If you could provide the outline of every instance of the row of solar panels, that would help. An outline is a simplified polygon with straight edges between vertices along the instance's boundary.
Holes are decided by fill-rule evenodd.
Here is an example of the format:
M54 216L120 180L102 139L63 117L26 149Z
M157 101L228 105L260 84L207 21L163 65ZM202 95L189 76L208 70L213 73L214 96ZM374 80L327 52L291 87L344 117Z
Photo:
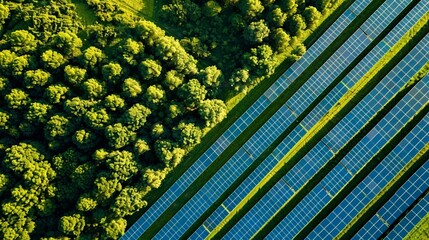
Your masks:
M359 56L383 30L411 1L400 2L386 1L331 57L249 140L198 192L160 231L154 238L178 238L216 201L255 159L301 115L323 90ZM364 111L380 108L388 98L386 94L391 94L413 75L418 69L418 65L405 62L402 67L401 62L399 71L408 71L408 75L403 75L400 82L396 73L388 74L385 85L376 86L371 101L362 101L365 105L353 115L347 115L344 119L344 125L339 124L315 147L247 214L228 233L227 238L246 238L252 236L278 208L318 170L342 145L355 132L365 123L365 119L373 115ZM425 12L424 7L428 5L422 1L380 42L376 45L366 57L327 95L287 137L277 148L210 216L191 238L204 238L247 194L269 171L282 157L322 116L352 86L360 79L365 72L387 52L390 48ZM208 150L204 163L193 176L186 175L189 171L162 196L167 200L155 203L127 233L124 238L139 237L174 200L178 198L205 168L217 157L231 142L231 139ZM344 19L352 18L370 2L359 1L351 6L336 22L309 50L302 60L290 67L296 71L287 71L256 103L263 102L264 96L272 101L280 95L288 85L278 83L294 81L298 75L296 72L303 71L323 50L320 46L321 41L328 45L341 31L335 28L345 28ZM230 130L234 126L247 127L254 118L244 115L226 132L234 138L243 130ZM360 168L355 162L354 166L341 165L333 171L333 180L340 174L350 174ZM315 188L314 193L317 198L323 192L328 197L326 189L327 183L323 182L320 187ZM416 49L409 57L409 61L419 61L420 66L425 63L424 58L415 58L413 54L423 54ZM284 236L284 229L293 234L290 228L291 223L286 221L288 228L280 227L273 229ZM249 109L260 114L266 107L266 103ZM315 205L310 196L308 204ZM288 215L292 220L296 218L292 213ZM351 122L356 128L349 128ZM304 206L303 211L309 212ZM336 194L333 188L331 194ZM295 224L297 230L301 229ZM299 217L300 212L296 210Z

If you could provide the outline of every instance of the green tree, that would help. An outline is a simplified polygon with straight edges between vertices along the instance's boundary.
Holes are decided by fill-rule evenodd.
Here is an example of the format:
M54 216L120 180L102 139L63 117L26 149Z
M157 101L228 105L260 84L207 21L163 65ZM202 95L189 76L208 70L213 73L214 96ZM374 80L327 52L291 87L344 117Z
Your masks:
M104 227L105 233L103 234L103 238L110 239L117 239L123 235L124 235L127 224L126 220L122 218L118 218L120 219L112 219L111 221L104 223Z
M319 22L320 19L322 15L315 7L311 6L307 7L306 7L303 12L302 15L304 18L308 29L314 29L318 26Z
M25 115L25 119L31 122L45 123L48 119L50 115L49 114L49 113L52 108L52 106L48 104L39 102L31 102L28 111Z
M154 139L158 139L165 138L167 134L167 129L160 123L156 123L152 126L151 135Z
M23 55L15 58L14 59L11 64L10 67L12 75L13 75L16 77L21 77L21 75L25 73L25 72L30 66L31 61L31 57L28 55Z
M73 143L80 149L86 150L84 149L89 149L93 148L96 144L98 139L96 135L92 132L88 130L82 129L80 129L73 134L72 139Z
M102 130L111 122L111 118L109 114L107 112L105 108L93 108L85 113L84 118L84 120L87 125L95 130Z
M101 97L106 93L106 89L104 84L96 79L94 78L90 78L83 83L83 88L84 94L87 98L92 99L97 99Z
M268 22L271 26L276 27L282 27L284 24L287 18L287 14L283 13L280 7L276 7L276 8L269 12L268 17Z
M298 9L298 5L296 1L297 0L280 0L280 4L279 2L281 8L287 15L289 17L293 16L297 11Z
M106 97L104 103L106 107L107 108L113 111L115 111L123 109L125 106L125 100L120 97L119 95L111 94Z
M233 72L231 77L229 80L230 85L233 87L235 91L240 91L247 87L246 86L250 84L250 74L248 69L238 69Z
M63 55L53 50L49 50L51 49L44 51L43 54L41 56L41 60L45 67L47 68L54 69L54 70L59 68L59 67L67 62L67 61L63 56Z
M64 216L60 218L59 226L59 230L63 233L69 235L75 236L79 236L84 229L85 225L85 218L79 214L72 214L74 215Z
M129 144L135 137L135 133L128 129L120 123L118 123L111 125L107 126L106 130L105 131L105 137L106 137L108 141L108 145L113 148L118 149L123 147Z
M156 107L163 104L164 104L166 100L166 94L161 85L152 85L147 88L145 95L148 105L149 106L154 109L158 108Z
M122 123L127 126L133 131L135 131L143 127L147 120L147 117L152 113L150 109L141 104L137 103L138 104L135 104L131 107L122 115L121 120Z
M29 32L26 30L14 30L10 35L10 39L11 49L15 52L19 54L23 54L32 52L36 50L37 46L37 41L34 35Z
M27 93L24 91L20 89L14 88L15 89L11 89L10 93L6 94L4 98L9 108L14 109L22 109L26 107L30 102L30 99Z
M103 77L107 82L115 84L116 83L117 83L122 76L123 74L123 70L120 64L111 62L113 63L110 63L103 65L102 69L102 73Z
M140 20L136 25L137 33L146 45L152 46L156 40L164 36L165 36L165 34L164 30L163 30L157 26L153 22L145 20Z
M227 107L223 101L218 99L209 99L201 102L199 107L199 111L198 111L201 117L206 121L206 125L207 127L211 127L222 121L227 115Z
M128 151L124 150L120 151L114 151L109 154L106 160L106 164L109 169L111 170L111 174L114 178L119 180L120 181L126 181L136 175L138 171L138 167L134 154Z
M146 59L140 63L139 67L141 76L145 79L151 79L159 77L161 73L162 69L162 67L159 62L151 59Z
M214 96L217 94L219 86L223 77L221 70L219 69L215 66L211 66L207 67L199 73L201 81L208 91L208 92L210 96Z
M79 56L81 53L80 49L83 45L82 40L74 33L68 30L59 32L53 37L54 41L54 45L66 56L70 58Z
M64 77L67 81L73 85L78 86L79 86L82 84L86 77L86 70L75 66L67 65L64 69Z
M118 179L108 179L108 178L104 176L99 176L95 181L95 189L94 189L97 202L100 203L104 203L104 202L112 197L114 193L121 191L122 187L122 185Z
M69 91L69 88L63 85L59 84L57 85L51 85L46 88L45 93L45 97L50 103L55 104L60 103L65 100L67 96L66 96Z
M88 67L93 68L95 67L102 62L105 57L104 53L99 49L93 46L91 46L85 50L84 51L82 55L82 59L83 65Z
M122 91L123 91L125 96L132 98L136 98L138 96L142 93L142 87L138 81L132 78L126 78L122 84Z
M191 108L195 108L199 103L205 99L207 92L207 91L204 86L204 85L199 84L201 83L196 79L192 79L186 83L181 86L178 92L180 98L182 98L187 106Z
M166 171L161 171L163 170L155 168L151 168L147 167L143 169L142 177L143 175L143 180L146 184L152 188L156 189L160 187L162 182L166 176Z
M165 75L164 81L163 82L166 87L172 91L178 87L183 83L184 79L184 75L179 73L175 70L169 70Z
M219 3L215 2L217 1L210 0L205 3L203 7L203 11L204 15L208 16L209 17L213 17L219 14L222 10L222 8Z
M7 19L9 18L10 12L9 8L3 4L0 4L0 23L4 24Z
M275 63L273 57L273 52L270 46L268 45L261 45L256 48L252 48L250 53L247 53L243 56L244 60L244 64L246 68L251 69L253 73L257 76L270 76L274 71L274 67Z
M300 14L296 14L290 19L289 24L289 29L292 35L295 36L300 36L303 30L305 30L307 27L305 22L303 18Z
M240 0L238 6L243 15L249 18L253 18L257 16L263 12L264 8L260 0Z
M134 145L134 149L137 154L140 155L141 155L147 152L151 149L148 140L144 138L140 138L138 139L137 139Z
M58 137L64 137L72 134L73 131L75 126L73 124L67 117L60 115L56 114L58 115L53 115L46 124L44 129L46 138L50 140L53 140Z
M287 33L281 28L277 28L274 33L273 39L274 41L274 46L276 51L281 53L286 51L289 46L290 46L289 43L291 39L288 33Z
M87 212L92 210L96 208L97 204L97 201L88 196L90 195L86 194L82 196L81 196L78 201L76 207L76 209L80 211Z
M25 72L24 77L24 83L25 87L30 89L36 87L40 87L44 86L48 84L51 78L51 74L48 72L44 71L40 69L36 69L38 70L30 70Z
M244 32L244 39L251 43L259 43L263 42L263 40L269 36L270 30L263 19L260 20L256 22L251 22Z
M12 64L13 62L17 57L16 53L12 52L11 51L6 49L7 50L4 50L0 51L0 67L3 72L9 74L10 76L11 72Z
M179 144L181 146L186 148L199 144L202 136L202 132L200 127L197 126L193 123L180 122L177 127L173 127L173 135L176 140Z
M93 106L97 103L94 101L82 99L81 97L74 97L74 98L66 100L64 106L64 110L66 110L66 112L70 114L80 118L80 117L84 116L86 112L90 110L92 106Z
M125 187L119 194L116 198L114 203L111 208L114 214L118 217L124 217L132 214L136 212L147 205L147 203L143 198L145 193L141 191L134 187Z

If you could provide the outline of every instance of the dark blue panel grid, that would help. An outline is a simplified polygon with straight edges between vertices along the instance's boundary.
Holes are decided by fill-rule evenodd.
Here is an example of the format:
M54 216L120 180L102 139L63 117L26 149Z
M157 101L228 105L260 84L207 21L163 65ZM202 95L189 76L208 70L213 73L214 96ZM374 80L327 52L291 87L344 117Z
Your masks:
M381 235L406 209L408 207L429 187L429 183L427 180L429 176L429 164L427 161L426 166L423 166L416 171L395 193L382 207L358 232L354 237L354 239L372 239L379 238Z

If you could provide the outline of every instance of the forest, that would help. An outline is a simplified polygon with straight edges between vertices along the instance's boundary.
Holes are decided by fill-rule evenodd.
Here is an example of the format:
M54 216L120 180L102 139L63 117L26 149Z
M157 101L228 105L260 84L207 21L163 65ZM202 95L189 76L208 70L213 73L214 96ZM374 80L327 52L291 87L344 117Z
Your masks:
M97 0L15 0L0 2L0 239L118 239L127 229L127 217L147 206L146 197L150 191L159 187L166 175L179 165L189 151L200 143L202 136L228 116L227 100L239 93L245 93L261 81L271 76L280 62L297 60L307 51L302 40L320 24L320 20L337 1L329 0L166 0L156 6L153 20L122 8L117 1Z

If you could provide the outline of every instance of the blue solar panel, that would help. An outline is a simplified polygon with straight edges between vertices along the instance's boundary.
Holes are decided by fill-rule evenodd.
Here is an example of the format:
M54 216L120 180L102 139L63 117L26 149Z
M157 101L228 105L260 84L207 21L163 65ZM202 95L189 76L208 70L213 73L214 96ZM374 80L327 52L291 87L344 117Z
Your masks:
M396 153L404 151L408 153L410 146L406 148L399 148L399 150L393 151L364 179L341 203L337 208L342 210L331 214L320 223L321 228L316 228L313 234L324 236L334 237L379 191L387 182L391 180L394 176L417 152L412 155L408 154L403 158L399 160ZM419 109L414 106L419 106L429 100L429 97L414 95L411 93L406 96L417 96L418 100L415 102L404 99L402 101L408 103L402 107L413 109L415 113ZM329 181L330 184L325 185L326 189L333 194L336 194L335 190L339 189L344 185L344 181L338 181L338 176L335 181ZM400 123L404 124L404 121L389 113L383 120L392 124ZM429 91L429 78L425 81L419 83L413 88L425 92ZM386 132L389 127L384 125L382 120L375 128L379 127L387 130L385 131L380 130L380 135L384 137L389 135ZM429 141L429 136L426 138L418 139L418 143L415 147L420 148ZM379 148L380 145L370 141L366 150ZM353 160L366 162L367 157L362 157L362 153L359 157L354 157ZM422 130L420 124L413 129L418 132ZM331 178L331 176L336 174L331 171L325 178ZM414 133L411 133L406 136L416 137ZM401 118L408 119L404 114ZM379 181L380 178L385 179L384 181ZM327 183L322 181L322 185ZM361 153L358 149L356 152ZM352 156L349 152L348 156ZM332 187L333 185L338 187ZM281 228L279 223L279 229Z

